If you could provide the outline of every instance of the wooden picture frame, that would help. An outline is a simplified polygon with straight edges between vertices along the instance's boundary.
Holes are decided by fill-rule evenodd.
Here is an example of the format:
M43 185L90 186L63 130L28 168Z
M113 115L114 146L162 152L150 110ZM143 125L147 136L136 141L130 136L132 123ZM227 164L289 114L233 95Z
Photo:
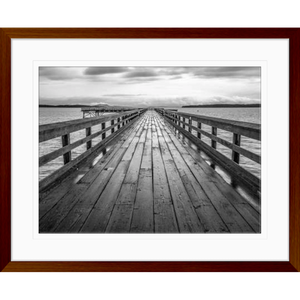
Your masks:
M1 56L0 79L1 94L0 109L0 192L1 196L0 207L0 270L7 272L89 272L178 272L197 272L201 271L210 272L281 272L300 271L300 225L299 221L300 209L300 187L299 183L300 173L299 163L300 159L300 152L298 144L300 139L300 128L299 124L300 106L300 28L167 28L44 28L1 28L0 33L0 52ZM103 262L99 261L36 261L32 262L26 261L11 261L11 39L26 39L34 39L76 39L135 38L167 39L172 38L191 39L189 38L223 39L289 39L289 176L289 261L247 262L228 262L174 261L170 262L162 261L149 262L143 261L126 262L122 261Z

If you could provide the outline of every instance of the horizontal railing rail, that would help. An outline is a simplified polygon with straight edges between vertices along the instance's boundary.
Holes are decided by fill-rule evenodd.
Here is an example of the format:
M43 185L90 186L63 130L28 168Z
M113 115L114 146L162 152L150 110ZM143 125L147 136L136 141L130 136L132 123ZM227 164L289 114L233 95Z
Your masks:
M240 154L256 163L261 164L261 156L245 148L241 147L241 142L242 136L258 141L261 141L261 128L260 124L221 119L221 118L208 117L162 109L156 109L167 121L182 133L201 149L209 156L228 170L245 183L249 185L256 191L260 190L260 179L245 169L240 164ZM232 133L232 142L230 142L218 136L217 137L218 129L224 130L228 132ZM231 150L231 159L220 152L217 148L217 142ZM202 135L208 137L211 141L209 145L201 140ZM202 129L202 123L211 127L211 133ZM192 134L194 130L196 134Z
M145 112L145 109L133 110L120 113L116 113L104 116L92 118L87 118L63 122L41 125L39 127L39 143L41 143L61 136L62 147L44 155L39 158L39 167L40 167L62 156L64 165L40 181L39 185L39 189L42 190L57 180L72 168L76 166L95 150L99 150L99 148L104 147L115 137L122 131L126 129L132 122ZM85 129L85 137L71 143L70 134ZM86 150L72 161L72 150L86 143ZM101 140L96 145L92 145L93 139L101 135ZM101 125L101 130L92 133L92 128L97 125ZM105 126L110 120L110 126ZM106 134L110 131L110 135Z

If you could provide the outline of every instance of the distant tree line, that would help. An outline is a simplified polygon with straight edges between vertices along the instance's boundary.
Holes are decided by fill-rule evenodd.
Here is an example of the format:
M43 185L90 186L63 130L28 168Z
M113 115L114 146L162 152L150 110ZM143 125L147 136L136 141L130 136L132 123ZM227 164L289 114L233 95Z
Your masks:
M205 104L203 105L186 105L181 107L184 108L196 108L194 107L201 108L222 108L226 107L239 108L259 107L261 107L261 104Z

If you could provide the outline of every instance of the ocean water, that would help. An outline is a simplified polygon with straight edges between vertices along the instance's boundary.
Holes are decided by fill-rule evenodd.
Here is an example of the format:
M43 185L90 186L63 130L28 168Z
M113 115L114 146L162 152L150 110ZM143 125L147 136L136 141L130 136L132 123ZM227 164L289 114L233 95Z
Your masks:
M261 108L180 108L177 112L182 112L207 116L225 119L261 124ZM241 155L240 156L240 165L251 173L261 179L261 165ZM261 142L242 136L241 139L241 147L246 149L256 154L261 155ZM232 142L233 134L225 130L217 129L217 135L221 138L227 141ZM228 148L218 143L217 144L217 150L227 157L231 159L232 151ZM201 139L207 144L210 145L211 141L208 137L201 135ZM206 125L202 124L202 129L207 132L211 133L211 127ZM197 127L196 123L192 124Z
M183 112L226 119L235 120L261 124L261 117L260 108L179 108L178 111ZM80 108L39 108L39 125L66 121L83 118ZM43 179L62 166L63 166L63 158L60 157L39 168L39 180ZM61 138L59 137L39 144L39 155L40 157L57 149L61 148ZM244 137L242 137L241 143L241 147L260 155L261 149L261 142ZM242 156L240 158L240 165L255 175L260 178L260 165ZM81 130L70 134L71 142L72 143L84 137L85 137L85 130ZM218 136L232 143L232 133L218 129ZM72 150L72 159L75 158L86 150L86 145L84 144ZM217 149L223 154L229 158L231 158L231 150L224 146L217 144ZM208 132L211 132L211 127L202 124L202 129ZM205 143L210 144L210 139L202 135L202 139ZM101 129L101 124L92 128L93 132L95 132ZM101 140L101 135L93 140L93 144L94 144Z
M39 125L46 124L68 121L78 119L82 119L83 115L80 108L39 108ZM63 158L62 156L46 164L39 168L39 181L46 177L52 173L56 170L63 166ZM39 144L39 157L47 154L62 147L61 137L57 137L57 138L46 141ZM86 135L85 129L76 132L70 133L70 142L73 143L78 140L84 138ZM84 144L72 150L71 157L73 159L83 153L86 149L86 144ZM92 133L96 132L101 130L101 124L92 127ZM101 141L101 135L100 135L92 140L93 145ZM110 123L106 122L106 127L110 126ZM110 132L106 132L106 136L109 136Z

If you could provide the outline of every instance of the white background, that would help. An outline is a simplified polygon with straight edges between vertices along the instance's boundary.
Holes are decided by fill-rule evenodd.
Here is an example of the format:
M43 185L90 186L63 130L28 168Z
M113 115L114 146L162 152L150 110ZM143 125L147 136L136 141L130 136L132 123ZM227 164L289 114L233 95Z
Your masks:
M211 40L194 39L178 40L153 39L143 40L106 39L94 40L61 40L13 39L12 44L12 199L12 261L47 260L92 260L125 260L130 261L157 260L238 261L288 261L288 256L288 90L288 41L283 39ZM104 235L100 234L38 234L38 122L38 65L56 65L142 65L195 66L199 65L232 66L260 66L262 75L262 198L262 234L205 234L167 234L161 235L137 234ZM278 113L283 117L278 127ZM33 177L29 175L28 170L34 170ZM278 135L283 143L278 144ZM26 123L21 121L26 115ZM33 228L33 219L37 223ZM21 165L27 176L20 169ZM281 189L273 189L278 185ZM277 160L279 152L281 159ZM35 69L34 76L30 76ZM20 132L27 132L22 136Z

